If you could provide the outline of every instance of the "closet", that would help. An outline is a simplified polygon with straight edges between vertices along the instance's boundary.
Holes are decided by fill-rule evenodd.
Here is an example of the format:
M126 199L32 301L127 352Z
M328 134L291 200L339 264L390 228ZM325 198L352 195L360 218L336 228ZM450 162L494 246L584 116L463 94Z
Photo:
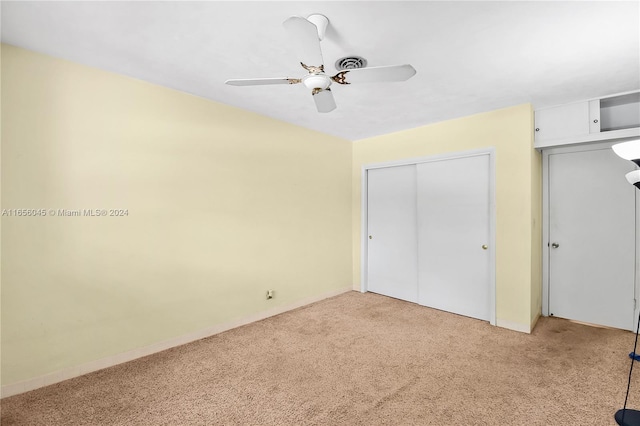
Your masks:
M367 290L434 308L488 321L492 319L495 289L492 264L494 254L492 244L493 189L492 150L478 153L462 154L426 159L412 163L369 168L366 172Z

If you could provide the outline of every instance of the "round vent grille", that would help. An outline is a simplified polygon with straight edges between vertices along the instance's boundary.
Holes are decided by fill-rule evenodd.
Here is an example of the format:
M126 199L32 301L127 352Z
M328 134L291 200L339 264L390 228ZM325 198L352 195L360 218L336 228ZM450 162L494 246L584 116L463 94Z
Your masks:
M355 69L362 68L366 67L367 63L366 59L356 56L349 56L351 57L346 57L339 59L336 63L336 69L340 71L343 70Z

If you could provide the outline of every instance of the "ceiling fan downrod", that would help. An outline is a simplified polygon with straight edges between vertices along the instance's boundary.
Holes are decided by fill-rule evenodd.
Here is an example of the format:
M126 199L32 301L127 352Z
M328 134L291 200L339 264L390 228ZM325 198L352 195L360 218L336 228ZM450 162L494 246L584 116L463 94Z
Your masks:
M306 19L312 23L317 27L319 41L323 41L329 21L327 17L321 14L310 14Z

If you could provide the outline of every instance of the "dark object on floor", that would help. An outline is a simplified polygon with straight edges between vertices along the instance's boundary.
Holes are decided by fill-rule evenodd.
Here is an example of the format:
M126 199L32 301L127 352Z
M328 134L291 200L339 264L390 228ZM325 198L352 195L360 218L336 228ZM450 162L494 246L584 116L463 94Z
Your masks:
M637 361L640 361L640 355L635 353L636 352L631 352L630 354L629 352L629 357Z
M636 410L627 410L626 407L630 390L633 367L637 358L636 352L637 348L638 338L640 334L640 314L639 314L633 350L629 355L631 359L631 363L628 377L628 381L623 409L616 412L614 418L619 425L624 426L640 426L640 412Z
M631 409L626 409L626 412L624 414L624 423L623 420L623 414L624 408L616 412L614 417L618 425L623 426L636 426L640 425L640 411Z

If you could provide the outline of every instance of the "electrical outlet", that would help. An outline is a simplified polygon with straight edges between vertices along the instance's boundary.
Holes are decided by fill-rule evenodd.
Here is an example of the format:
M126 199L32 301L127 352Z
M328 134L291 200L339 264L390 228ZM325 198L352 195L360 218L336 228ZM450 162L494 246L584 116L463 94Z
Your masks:
M266 299L272 299L274 296L274 291L272 290L267 290Z

